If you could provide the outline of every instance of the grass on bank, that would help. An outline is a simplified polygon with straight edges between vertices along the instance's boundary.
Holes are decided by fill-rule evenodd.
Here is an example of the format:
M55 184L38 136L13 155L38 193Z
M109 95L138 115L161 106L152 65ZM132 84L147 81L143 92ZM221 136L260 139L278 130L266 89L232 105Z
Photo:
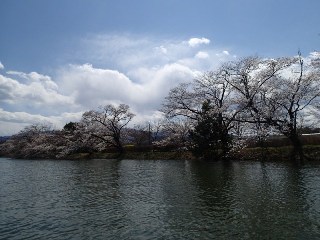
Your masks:
M290 160L291 154L293 150L293 147L289 146L284 146L280 147L269 147L263 148L259 147L251 148L246 148L242 149L239 153L239 158L243 160L266 160L271 161L286 160ZM304 153L308 160L320 160L320 145L307 145L303 146Z
M139 152L129 151L119 155L118 153L110 152L84 153L78 153L70 155L68 159L76 160L87 159L125 159L148 160L197 160L190 151L151 151ZM282 147L272 147L260 148L262 147L245 148L236 153L233 158L235 160L256 160L277 161L290 160L290 156L292 151L292 147L288 146L284 146ZM305 155L309 158L313 160L320 160L320 145L307 145L303 147Z
M172 151L168 152L126 152L122 154L116 153L99 152L95 153L77 153L69 155L68 159L75 160L80 159L78 160L85 159L122 159L143 160L192 160L196 160L195 159L191 152L187 151L183 152L179 151Z

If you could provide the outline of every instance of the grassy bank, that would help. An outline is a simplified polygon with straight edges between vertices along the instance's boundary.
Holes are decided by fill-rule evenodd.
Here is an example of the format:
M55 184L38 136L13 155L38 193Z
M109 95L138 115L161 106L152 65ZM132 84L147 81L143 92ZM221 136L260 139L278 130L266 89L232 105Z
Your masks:
M171 151L169 152L126 152L122 154L114 153L81 153L73 154L68 157L68 159L74 160L95 159L125 159L150 160L187 160L185 159L195 160L195 159L191 153L187 151L183 152L179 151L180 152Z
M196 160L192 153L188 151L178 151L156 152L147 151L145 152L127 152L120 155L117 153L108 153L104 152L100 153L79 153L70 155L68 159L76 160L93 159L126 159L149 160L184 160L188 159L192 160ZM275 147L261 148L257 147L253 148L247 148L243 149L238 153L234 155L233 159L238 160L255 160L278 161L283 161L290 160L290 155L292 151L292 147L286 146L282 147ZM307 157L313 160L320 161L320 145L304 145L304 151Z
M276 161L280 160L278 161L290 160L291 155L293 148L290 146L285 146L281 147L274 147L262 148L258 147L254 148L247 148L243 149L239 152L238 157L242 160L257 160ZM307 145L303 147L305 155L308 158L306 159L318 161L320 160L320 145Z

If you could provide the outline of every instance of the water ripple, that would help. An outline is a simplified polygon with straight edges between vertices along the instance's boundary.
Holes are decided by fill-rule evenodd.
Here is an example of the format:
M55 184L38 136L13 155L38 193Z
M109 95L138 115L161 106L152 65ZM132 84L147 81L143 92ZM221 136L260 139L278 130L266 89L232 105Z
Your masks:
M118 160L66 161L28 161L0 159L0 239L213 239L217 238L230 239L246 239L259 238L282 239L295 238L314 239L320 237L320 173L318 165L309 165L298 168L284 163L235 162L226 165L221 163L207 164L184 161L148 161Z

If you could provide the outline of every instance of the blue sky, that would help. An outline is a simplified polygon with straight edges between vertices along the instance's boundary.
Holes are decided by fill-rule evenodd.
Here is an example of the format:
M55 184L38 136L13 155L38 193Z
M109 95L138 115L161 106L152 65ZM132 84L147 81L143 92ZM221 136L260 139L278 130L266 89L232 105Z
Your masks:
M161 101L171 87L180 82L189 81L198 73L216 68L221 62L237 59L242 56L257 55L264 57L293 56L300 49L305 56L312 52L320 50L320 1L316 0L299 1L295 0L164 0L89 0L1 0L0 5L0 125L0 135L15 133L28 124L41 121L51 121L55 127L61 127L66 121L79 119L83 111L97 107L102 104L124 102L130 105L137 114L140 120L157 116Z

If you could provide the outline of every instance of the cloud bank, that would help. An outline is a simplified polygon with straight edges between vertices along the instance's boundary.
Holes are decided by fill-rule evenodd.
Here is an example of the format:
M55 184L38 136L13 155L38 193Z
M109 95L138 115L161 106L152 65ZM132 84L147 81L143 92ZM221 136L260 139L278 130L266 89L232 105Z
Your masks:
M55 69L52 77L35 71L28 73L17 71L8 71L0 74L0 135L9 135L17 132L27 125L42 122L47 122L58 128L62 128L66 122L80 120L82 113L87 110L94 109L101 105L110 103L115 104L124 103L128 104L136 115L135 122L149 121L160 116L159 109L163 100L167 95L170 89L184 82L190 82L203 71L212 70L224 61L233 59L228 50L215 48L209 39L203 37L177 40L157 39L125 35L94 35L81 40L77 51L79 55L75 55L76 63L71 59L72 63ZM5 68L0 62L0 70Z

